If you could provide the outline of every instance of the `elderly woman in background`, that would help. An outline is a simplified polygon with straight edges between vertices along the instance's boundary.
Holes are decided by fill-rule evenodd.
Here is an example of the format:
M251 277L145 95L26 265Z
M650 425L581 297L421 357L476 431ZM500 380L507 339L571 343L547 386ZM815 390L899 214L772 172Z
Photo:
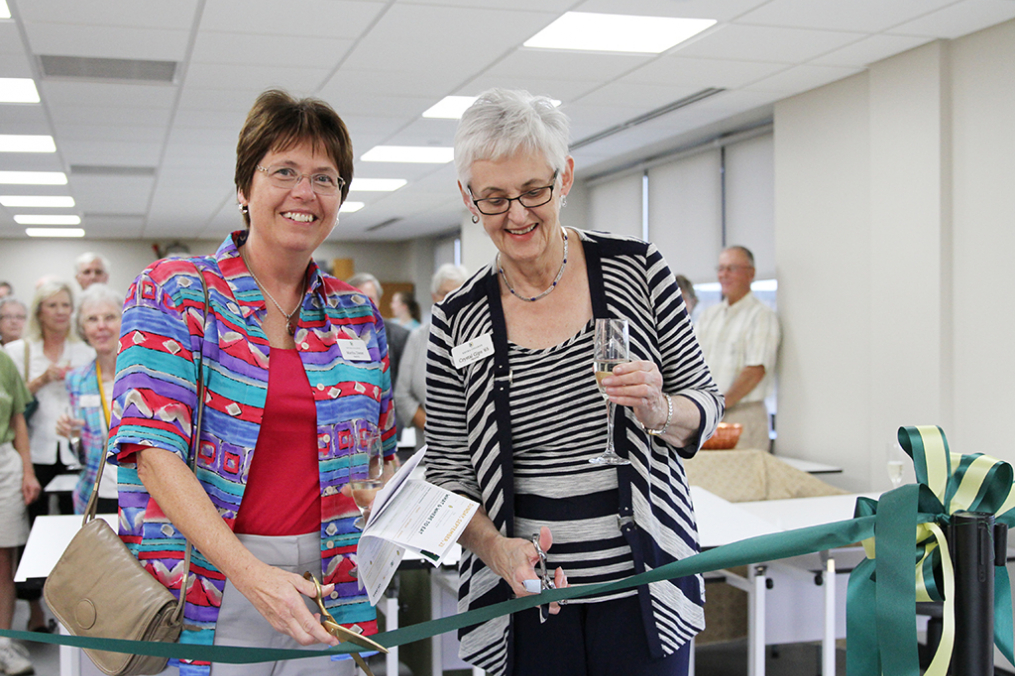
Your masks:
M119 464L120 535L133 551L145 553L144 564L166 587L179 594L182 575L180 555L184 535L194 545L193 590L187 594L182 642L282 648L338 641L315 619L307 603L317 595L315 585L301 576L307 570L323 581L323 601L337 622L368 634L376 633L375 611L358 585L355 566L359 532L353 525L360 512L348 493L349 478L365 471L366 457L353 443L353 430L367 424L382 437L386 456L393 457L396 443L386 340L380 315L365 294L319 271L311 254L331 233L353 177L353 150L345 124L328 104L272 90L260 95L249 114L238 140L235 177L237 200L247 228L228 235L214 256L158 261L142 272L128 291L122 322L123 348L117 358L110 450ZM235 665L185 662L180 670L188 675L352 674L352 660L334 663L326 656L288 662ZM194 476L189 466L197 399L197 358L202 362L206 401ZM202 276L210 294L206 323Z
M40 485L35 477L30 455L28 431L23 412L31 397L12 359L0 349L0 629L11 629L15 606L16 595L14 577L17 547L26 544L29 531L25 505L36 499L40 492ZM0 670L7 674L32 674L32 665L23 646L13 643L9 637L0 637Z
M23 303L11 296L0 297L0 345L5 345L16 340L21 340L27 318L27 309Z
M70 401L70 411L57 420L57 433L64 437L80 439L80 459L84 467L73 493L74 512L83 515L91 495L99 465L105 458L105 445L109 431L113 386L120 331L122 297L104 284L95 283L80 294L77 321L78 330L84 339L96 352L95 360L68 373L65 379ZM99 514L116 513L118 496L116 466L109 466L104 470L99 489L97 508Z
M423 444L423 432L426 419L424 404L426 399L426 363L430 329L431 325L429 321L412 332L408 338L402 360L400 373L395 388L395 403L398 419L405 425L411 425L417 429L417 449ZM452 291L458 288L469 277L466 268L448 263L440 266L433 276L431 284L431 297L434 304L440 302Z
M498 247L497 258L434 308L428 364L426 427L428 480L481 502L482 508L459 539L466 551L460 567L460 596L471 609L527 593L522 582L537 579L535 535L559 586L616 581L698 552L694 515L682 458L691 457L713 431L723 412L722 399L701 356L674 278L656 247L642 241L561 226L560 208L574 181L574 161L568 154L568 120L548 99L519 91L491 90L483 93L462 118L455 138L455 159L463 202ZM460 639L463 658L495 674L686 674L690 640L703 626L703 581L698 575L572 601L542 625L536 608L467 629ZM606 447L604 405L593 374L594 318L624 318L630 323L631 362L618 365L603 382L606 396L617 405L616 446L631 465L590 464ZM488 350L461 350L469 341Z

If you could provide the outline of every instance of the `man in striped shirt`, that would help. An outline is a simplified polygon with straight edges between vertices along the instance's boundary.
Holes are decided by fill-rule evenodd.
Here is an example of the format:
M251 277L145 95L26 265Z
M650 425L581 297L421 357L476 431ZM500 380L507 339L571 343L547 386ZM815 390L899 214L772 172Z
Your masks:
M768 451L770 447L768 417L764 401L772 386L780 337L780 328L776 314L751 293L751 284L755 275L754 258L750 250L741 246L732 246L721 252L717 272L723 295L723 302L705 310L698 324L697 331L704 357L720 390L724 393L726 405L725 422L743 424L743 430L736 448L754 448Z

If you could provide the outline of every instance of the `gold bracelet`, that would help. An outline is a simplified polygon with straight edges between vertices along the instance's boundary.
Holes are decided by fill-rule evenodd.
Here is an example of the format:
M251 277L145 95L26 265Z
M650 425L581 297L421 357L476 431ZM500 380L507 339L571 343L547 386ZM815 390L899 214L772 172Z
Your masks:
M673 408L672 401L669 395L664 395L667 403L668 411L666 420L662 427L658 429L651 429L647 427L639 421L639 424L646 433L653 436L657 436L665 433L671 422L673 413Z

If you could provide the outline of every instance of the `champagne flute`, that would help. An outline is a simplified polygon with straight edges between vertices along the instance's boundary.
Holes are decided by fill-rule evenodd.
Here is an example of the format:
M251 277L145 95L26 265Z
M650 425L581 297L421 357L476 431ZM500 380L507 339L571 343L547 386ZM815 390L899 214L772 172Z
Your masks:
M354 446L353 451L353 464L350 475L350 486L353 499L362 514L354 523L355 527L361 530L365 527L369 510L377 493L383 485L383 448L380 431L376 424L368 420L354 420L352 426Z
M905 465L905 461L909 457L897 442L891 442L889 446L887 465L887 469L890 480L894 489L899 487L903 482L903 477Z
M608 397L602 384L603 379L611 375L615 366L630 361L629 344L629 327L626 319L597 319L595 321L594 360L593 367L598 387L607 405L607 447L603 454L589 460L593 464L626 465L630 462L616 454L614 447L614 425L615 405Z
M70 419L68 424L69 428L69 448L81 466L87 466L87 460L84 456L84 450L82 444L81 435L83 426L77 421L83 418L80 411L75 407L68 403L64 408L64 413Z

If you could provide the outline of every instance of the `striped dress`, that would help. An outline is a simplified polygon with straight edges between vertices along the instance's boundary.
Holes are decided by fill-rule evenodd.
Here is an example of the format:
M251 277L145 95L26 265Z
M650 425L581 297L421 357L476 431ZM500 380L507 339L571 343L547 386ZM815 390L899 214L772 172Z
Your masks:
M195 475L226 524L232 527L240 508L261 425L267 392L270 345L260 323L266 311L265 300L237 251L247 233L241 231L228 236L213 257L157 261L142 272L128 290L123 313L108 451L113 462L122 444L140 444L167 449L188 463L196 398L196 354L201 356L206 384L204 416ZM294 341L315 398L321 504L321 570L316 572L324 584L336 583L335 593L323 601L338 622L376 634L375 612L355 576L356 550L360 532L352 523L360 514L354 502L339 492L354 469L367 463L364 455L353 453L351 420L362 418L380 423L386 456L394 453L396 440L386 338L379 312L361 292L320 272L311 262ZM119 466L119 536L149 571L176 595L181 587L185 538L166 517L140 481L135 464L125 462ZM187 590L181 643L212 645L226 577L195 548ZM365 342L369 356L367 361L346 359L340 346L349 340ZM180 661L180 676L206 676L210 671L208 662ZM204 299L198 267L207 283L210 299L206 328L203 322Z
M618 407L615 441L619 452L633 463L616 469L617 497L613 518L632 555L633 572L643 572L692 555L699 550L694 515L682 457L690 457L714 430L723 413L722 399L704 362L673 275L655 245L614 235L577 231L586 257L593 316L625 318L630 322L631 359L654 361L662 371L665 393L686 397L699 408L702 422L697 437L685 448L675 448L644 432L626 409ZM535 448L546 443L562 448L568 444L556 437L573 434L576 422L567 408L542 424L542 430L525 430L524 413L514 409L511 399L518 385L512 365L495 269L487 266L434 308L428 360L427 395L427 477L431 482L480 501L496 527L507 537L523 536L515 526L535 527L539 512L519 519L515 505L525 507L526 497L517 493L517 475L525 465L516 466L515 443ZM639 587L638 592L651 654L658 658L672 653L703 628L704 585L699 575ZM510 618L502 617L460 631L462 658L494 674L510 673ZM464 610L487 606L510 598L510 587L468 551L460 564L459 609ZM457 369L451 361L452 348L485 335L493 336L494 355ZM549 372L555 387L574 388L575 396L592 381L591 364L586 360L587 377L572 383L565 378L570 369ZM610 538L603 537L597 546L599 561L605 565L604 553L616 550L615 571L592 570L592 575L621 573L623 549L600 546Z

